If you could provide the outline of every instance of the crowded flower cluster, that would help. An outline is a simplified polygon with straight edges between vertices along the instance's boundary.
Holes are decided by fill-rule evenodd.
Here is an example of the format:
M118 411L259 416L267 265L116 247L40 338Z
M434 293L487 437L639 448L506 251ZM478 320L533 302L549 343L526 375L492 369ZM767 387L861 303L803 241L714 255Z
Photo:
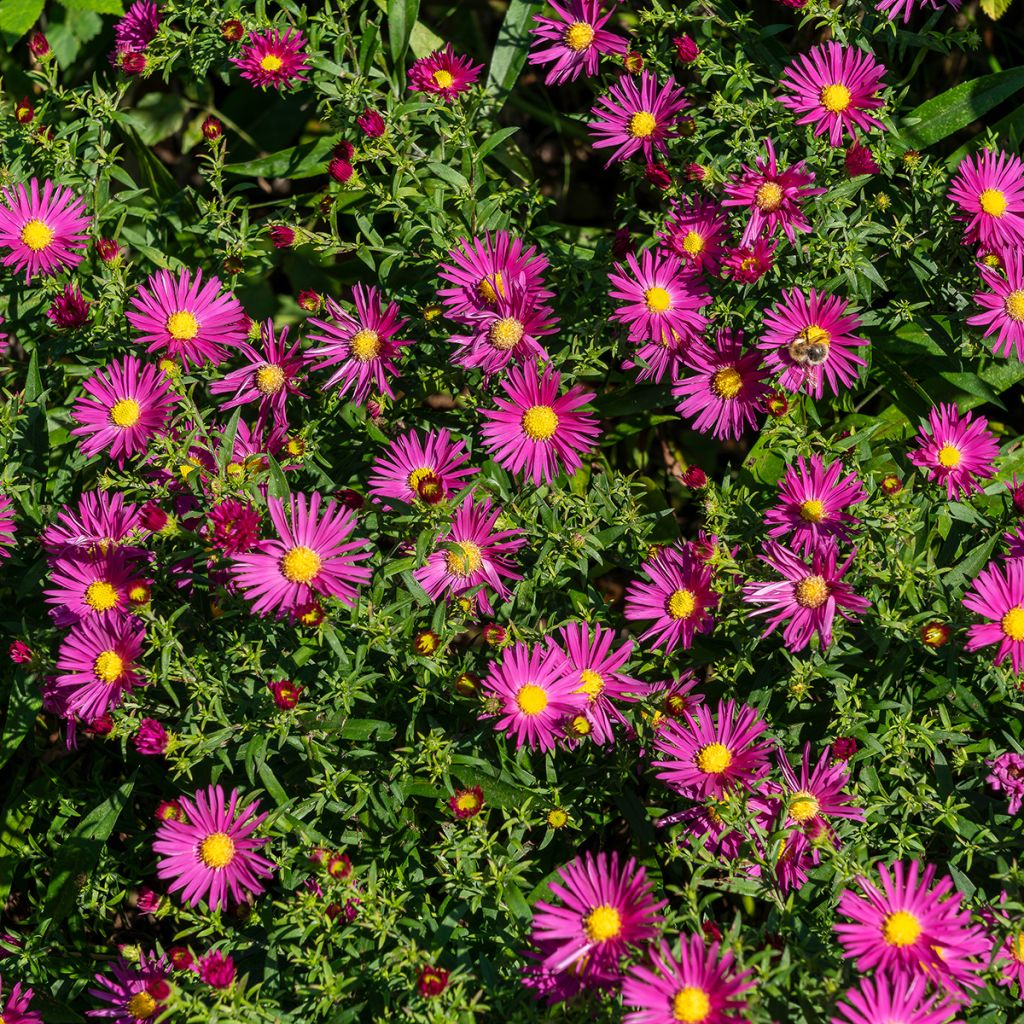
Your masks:
M1024 898L1015 856L1024 785L1024 463L1014 391L1024 379L1024 162L998 128L958 134L1016 89L1000 72L977 81L970 113L958 87L919 97L908 83L913 54L971 52L979 13L955 0L658 4L589 0L507 4L490 53L430 22L429 5L340 2L337 15L137 0L115 17L105 1L20 27L10 66L26 95L2 100L0 179L0 554L7 640L0 763L14 781L3 802L0 1024L70 1020L602 1020L641 1023L931 1024L1016 1019L1024 989ZM566 223L540 157L527 140L554 130L576 188L603 196L585 230Z

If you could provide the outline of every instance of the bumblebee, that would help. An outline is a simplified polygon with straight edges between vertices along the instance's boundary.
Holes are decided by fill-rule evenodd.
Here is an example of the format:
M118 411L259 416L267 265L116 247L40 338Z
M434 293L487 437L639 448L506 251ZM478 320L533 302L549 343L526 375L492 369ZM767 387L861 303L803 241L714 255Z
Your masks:
M825 362L829 354L830 342L828 334L819 328L810 326L799 333L788 346L788 354L795 363L802 366L819 366Z

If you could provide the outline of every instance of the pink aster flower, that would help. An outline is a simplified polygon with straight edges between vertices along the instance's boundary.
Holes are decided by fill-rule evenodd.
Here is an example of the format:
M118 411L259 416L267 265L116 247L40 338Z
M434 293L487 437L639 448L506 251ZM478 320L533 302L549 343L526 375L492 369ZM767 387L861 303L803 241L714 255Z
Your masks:
M923 977L880 976L876 981L868 977L859 979L858 986L847 991L842 1002L837 1005L838 1015L832 1017L832 1024L889 1024L894 1021L909 1024L949 1024L957 1011L956 1004L937 996L926 996L927 980Z
M287 510L280 498L268 497L269 515L279 537L259 542L253 551L235 554L231 559L231 568L235 582L253 604L253 611L261 616L276 611L278 618L322 595L334 597L351 607L356 597L356 586L368 582L371 570L359 564L371 557L368 542L362 539L350 540L355 523L352 513L332 500L325 504L321 518L321 495L292 493Z
M25 270L27 284L36 275L51 275L61 268L71 269L81 262L87 242L86 232L91 219L85 214L85 203L68 188L44 179L40 194L40 182L32 177L27 190L23 183L0 191L3 201L0 205L0 246L9 250L2 262L18 271Z
M392 498L413 506L419 500L432 504L448 499L459 492L478 471L477 467L467 466L469 455L462 441L454 440L445 428L422 435L412 430L390 443L386 454L376 457L372 465L368 493L390 509Z
M1019 992L1024 992L1024 931L1018 930L1008 935L997 951L996 965L1001 968L1001 974L998 981L1000 985L1009 987L1016 983Z
M462 322L471 322L479 315L494 313L499 297L510 297L505 284L515 281L520 291L531 296L540 305L553 298L553 293L544 288L543 275L549 261L534 247L524 248L522 241L501 230L493 235L486 233L483 238L459 239L459 245L448 253L447 262L440 265L439 278L450 283L451 287L439 289L438 295L444 305L447 318Z
M922 976L959 996L965 987L976 988L982 984L978 976L985 964L977 958L988 951L988 941L980 927L972 926L970 912L961 906L962 895L955 890L952 879L946 875L933 886L936 868L930 865L921 872L918 862L896 862L891 872L885 865L878 865L881 889L861 875L856 879L860 892L848 889L841 894L837 912L852 923L841 922L834 926L840 944L849 958L856 958L856 969L861 972L877 969L907 978Z
M777 581L763 582L747 581L742 595L748 604L762 606L750 611L753 616L773 616L762 636L767 636L785 621L783 639L788 649L795 653L807 647L814 633L818 633L822 648L827 648L832 642L832 625L836 614L850 621L871 606L870 601L857 595L843 579L856 553L855 548L843 564L837 567L837 550L833 543L822 543L811 553L812 564L808 565L796 555L772 541L765 543L765 554L760 558L783 578Z
M275 429L287 429L286 401L289 395L305 397L298 387L304 360L299 339L287 349L288 327L283 327L275 339L273 320L268 320L261 325L262 352L243 341L238 344L238 352L246 360L246 365L227 374L223 379L215 381L210 385L210 393L233 395L220 408L227 410L249 402L259 402L256 429L261 429L264 423L271 420Z
M983 417L974 418L970 412L960 416L955 405L945 404L931 410L927 427L922 424L917 437L917 448L908 455L910 462L924 470L929 480L945 485L948 499L952 501L958 496L963 497L982 490L979 480L990 478L995 472L994 460L999 454L997 439L988 429L988 421Z
M450 42L444 48L416 61L408 71L408 86L410 91L432 93L440 96L447 102L452 102L454 98L476 83L484 65L474 65L466 55L456 55Z
M998 335L993 348L994 354L1008 357L1013 349L1018 361L1024 361L1024 255L1019 251L1009 251L1004 256L1005 276L982 263L979 267L981 277L991 291L974 294L974 302L981 307L983 311L968 318L967 324L985 327L984 336Z
M207 360L218 366L227 356L225 349L233 350L248 334L248 320L239 302L229 291L221 295L221 281L213 275L203 283L202 271L181 270L176 276L165 269L150 276L137 292L124 316L139 334L138 343L147 345L147 352L159 353L183 363L185 367L200 366Z
M521 641L506 650L500 663L492 663L489 673L482 683L483 694L494 702L496 710L483 712L481 718L495 717L494 729L515 739L517 750L526 745L529 749L544 752L554 749L558 738L563 737L565 720L583 712L588 697L578 689L578 677L560 649L549 641L531 648Z
M112 965L112 977L102 974L94 975L99 987L89 989L89 995L106 1005L99 1009L86 1011L86 1016L108 1020L112 1024L137 1024L141 1021L159 1016L165 1010L163 1001L170 992L166 983L167 967L164 958L143 954L136 965L122 959Z
M609 992L621 987L621 970L619 966L601 958L583 958L563 971L553 970L546 965L549 956L561 945L557 942L543 943L524 953L527 963L523 969L522 984L533 992L534 998L552 1006L572 1000L583 993Z
M512 557L527 541L521 530L497 530L496 525L502 513L486 498L478 504L474 504L474 493L470 492L456 511L448 530L440 539L440 546L429 555L426 564L416 570L413 575L433 601L438 601L442 596L455 598L479 587L477 599L483 611L492 617L494 613L487 595L487 587L503 601L509 599L511 592L504 581L521 579Z
M879 0L875 10L885 13L890 20L895 20L901 13L904 25L908 22L911 14L915 7L919 9L939 10L949 8L955 11L960 9L961 0Z
M70 626L82 619L109 612L115 615L124 615L133 605L132 591L139 586L149 586L140 576L136 564L120 548L114 548L101 555L88 558L59 558L54 562L50 576L50 587L44 593L45 601L56 608L54 614L60 626Z
M144 625L132 616L113 616L108 614L90 617L72 628L61 645L56 664L57 674L54 684L68 715L75 714L86 721L91 721L121 703L122 696L136 687L144 684L135 666L141 654L146 632Z
M206 539L223 555L228 556L253 550L259 540L260 514L252 505L233 499L228 499L217 504L208 514L208 526L205 532Z
M558 904L540 900L535 904L532 928L532 941L546 950L544 966L553 971L564 971L591 957L614 968L628 951L628 947L646 943L655 937L661 922L660 910L667 901L655 902L644 869L632 858L620 864L618 853L593 855L588 852L558 870L557 880L549 883L550 891L560 900Z
M807 170L803 161L783 170L779 169L772 140L765 140L767 159L756 158L754 169L744 164L742 173L724 186L726 197L721 204L726 207L733 206L750 208L750 216L741 239L741 246L750 246L757 238L773 236L780 227L790 243L795 243L796 232L810 232L811 226L799 204L808 199L826 192L826 188L815 188L810 185L815 179L814 173Z
M802 390L818 399L823 397L826 381L832 394L839 395L841 387L850 388L858 378L856 367L868 364L852 350L869 344L868 340L857 335L862 322L846 300L810 289L807 295L795 288L784 291L782 300L764 314L764 334L757 347L768 351L765 367L780 373L779 385L793 393Z
M667 655L680 644L686 649L692 645L695 635L710 633L714 625L713 611L718 605L718 595L711 589L712 571L688 549L670 548L643 563L642 568L650 579L650 583L634 581L627 587L625 615L628 621L650 621L651 625L640 637L641 641L652 640L655 647L662 647Z
M9 556L9 548L13 548L16 528L12 502L9 496L0 492L0 560Z
M719 272L727 230L726 215L717 204L703 199L684 198L670 208L669 215L659 235L663 248L673 252L689 269L703 271L713 275Z
M398 303L390 302L384 309L384 300L376 287L356 284L353 291L356 315L352 315L330 298L325 298L330 321L309 318L308 324L324 333L310 335L310 340L323 343L322 347L308 352L305 358L323 357L313 370L336 368L322 387L324 391L337 387L340 397L352 391L352 400L357 403L364 403L373 387L389 397L394 397L387 378L397 373L397 364L404 354L400 350L413 342L395 337L409 321L399 317Z
M197 972L200 980L214 989L229 989L234 982L236 975L236 969L232 957L214 949L200 959Z
M1005 793L1009 799L1007 814L1016 815L1024 802L1024 756L1013 752L1006 752L987 762L991 772L985 779L994 791Z
M654 746L665 759L653 762L658 778L674 791L695 800L720 799L738 787L751 789L768 771L772 741L758 739L768 727L756 709L731 701L719 701L715 715L703 704L683 713L682 720L670 720L657 732Z
M590 451L601 433L596 418L581 410L594 395L576 386L559 396L561 375L549 366L540 375L534 363L528 363L521 369L510 367L507 375L500 383L506 398L495 397L497 409L480 411L484 421L481 431L485 447L497 463L510 472L528 477L535 485L552 482L559 472L575 473L582 464L579 453Z
M769 374L761 369L762 355L758 350L743 352L743 333L721 329L717 333L714 347L701 341L693 342L683 360L685 366L695 372L675 382L672 392L674 397L681 400L676 407L682 417L690 421L693 430L719 438L739 438L746 428L757 428L757 416L770 389L766 383Z
M660 89L654 75L643 72L638 86L633 76L625 74L612 86L607 94L600 97L590 113L597 119L589 123L595 149L616 147L605 167L617 161L623 161L640 152L648 164L654 162L654 152L667 153L666 140L678 134L678 115L688 104L681 89L672 77Z
M135 0L115 26L115 44L118 52L141 52L146 50L150 42L155 38L161 21L161 17L156 3L151 0Z
M0 1003L0 1015L6 1024L43 1024L43 1020L38 1012L29 1007L34 994L32 988L23 988L20 983L15 983L9 990L6 1000ZM3 979L0 975L0 1000L3 995Z
M125 503L123 494L117 491L84 491L74 509L66 506L58 513L56 521L44 528L40 540L45 550L51 555L72 556L104 551L108 547L120 544L141 528L142 522L139 507L132 503ZM135 548L131 553L136 557L144 556L141 549Z
M964 607L991 621L971 626L965 649L971 651L999 643L994 662L998 666L1010 655L1014 673L1024 672L1024 560L1012 559L1004 565L990 563L973 582L963 601Z
M819 546L824 539L846 542L860 520L848 513L846 509L865 500L868 494L854 472L843 477L843 464L838 460L826 465L818 454L806 462L801 455L795 465L789 465L785 476L779 483L779 503L765 513L765 523L770 526L769 537L780 538L792 534L791 541L795 550L806 553Z
M742 284L754 283L771 270L774 265L774 254L778 243L764 238L758 238L749 246L742 246L728 249L722 261L722 276Z
M623 1004L636 1009L623 1015L623 1024L726 1024L741 1019L746 1005L741 993L753 987L750 971L736 972L734 954L728 949L720 958L718 941L706 947L702 935L680 937L679 958L674 957L668 945L662 940L651 951L649 965L635 965L630 968L623 985Z
M878 173L880 169L874 158L871 149L854 141L848 146L844 160L844 165L846 172L851 178L863 175L869 175Z
M146 452L150 441L165 432L169 414L177 398L171 391L166 377L154 366L141 364L134 356L127 356L97 372L87 380L83 387L85 395L77 400L71 414L79 425L70 431L72 435L82 438L78 446L87 458L105 451L119 465L123 465L129 456Z
M308 80L304 72L310 68L310 62L305 52L306 40L301 31L289 28L283 32L272 30L263 33L249 32L249 43L241 47L240 56L231 58L231 62L240 68L242 78L263 89L269 86L280 90Z
M947 197L960 208L953 218L965 223L964 242L1000 252L1024 246L1024 162L1016 155L984 149L981 153L968 155L961 162L951 183Z
M849 770L845 762L832 760L830 748L826 747L816 765L811 768L811 744L805 744L799 776L794 772L787 757L780 750L776 754L785 786L770 783L760 792L772 803L779 802L778 813L781 823L795 825L813 838L824 832L831 835L831 819L840 818L864 821L863 809L851 805L852 798L845 790L849 782Z
M796 124L815 124L814 135L819 136L827 133L832 147L842 146L845 132L855 141L857 129L866 132L873 128L884 128L883 123L867 112L883 107L883 100L877 97L886 70L870 53L832 41L812 48L807 54L798 55L785 71L780 84L793 93L779 98L780 103L799 115Z
M167 730L161 722L152 718L143 718L133 738L133 744L137 752L145 756L163 756L168 749L170 738Z
M159 825L153 844L154 851L159 857L157 872L159 879L170 880L169 893L181 892L183 902L194 907L204 900L212 910L228 905L228 895L235 904L244 901L247 892L257 895L263 891L261 879L273 876L275 865L255 852L269 841L265 838L254 838L253 834L267 814L258 814L258 803L252 802L236 814L240 793L233 789L227 798L219 785L195 792L193 800L183 796L180 800L188 821L165 820Z
M68 284L64 289L54 300L47 311L47 316L57 328L70 330L83 326L89 319L90 303L83 298L77 284Z
M574 80L582 73L592 77L598 73L600 55L624 55L627 49L627 42L625 38L604 28L614 11L614 0L610 11L603 13L601 0L566 0L562 3L549 0L556 17L535 15L529 63L536 65L549 65L545 79L546 84L553 85Z

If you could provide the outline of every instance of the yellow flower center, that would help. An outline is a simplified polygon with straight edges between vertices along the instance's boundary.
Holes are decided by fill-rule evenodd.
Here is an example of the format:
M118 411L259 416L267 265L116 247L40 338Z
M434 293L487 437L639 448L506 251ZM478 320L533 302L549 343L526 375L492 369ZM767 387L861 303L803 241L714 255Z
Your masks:
M199 332L199 322L193 313L186 311L176 311L169 316L166 322L166 328L171 337L176 340L193 340Z
M172 377L177 373L179 368L177 363L173 359L167 358L163 358L158 363L158 367L165 376Z
M1014 937L1011 946L1011 954L1014 960L1020 963L1024 963L1024 933L1020 933Z
M905 947L914 943L923 931L922 926L917 917L908 911L896 911L886 917L883 927L883 939L889 945L899 947Z
M590 669L585 669L581 671L580 680L581 684L574 692L587 694L590 702L594 702L603 690L605 685L603 678L600 674Z
M556 829L564 827L568 821L568 815L566 811L560 808L556 808L549 811L546 819L549 826Z
M432 468L424 467L419 467L409 474L407 481L408 486L412 491L417 491L421 483L428 478L436 475Z
M778 211L782 206L784 195L782 188L775 181L766 181L760 185L755 194L755 204L760 211L770 213Z
M1024 608L1017 606L1008 611L1003 617L1001 621L1001 628L1005 636L1009 639L1018 642L1024 640Z
M694 612L697 606L696 598L692 591L685 589L678 589L671 594L667 603L667 611L671 618L678 620L688 619Z
M803 502L799 508L799 514L801 518L807 522L816 523L820 523L826 518L825 507L823 501L816 499L810 499Z
M548 705L549 701L547 691L534 683L528 683L519 689L516 695L517 704L523 714L529 716L533 716L542 713Z
M672 1012L674 1019L682 1024L700 1024L707 1019L711 1010L711 1005L709 997L700 987L692 986L687 986L675 993L672 1003Z
M1013 320L1019 322L1024 322L1024 290L1015 290L1007 294L1004 301L1004 309L1007 316Z
M380 350L380 339L377 332L369 329L364 329L357 332L352 338L350 344L350 350L353 357L361 362L368 362L375 358Z
M537 405L529 408L523 415L522 426L527 436L536 441L546 441L554 435L558 426L558 416L550 406L542 405Z
M297 583L308 583L319 573L322 563L320 556L309 547L300 545L292 548L284 555L281 565L282 573L289 581Z
M275 54L267 54L260 60L260 65L261 69L267 72L275 72L281 69L283 62L279 56Z
M451 88L454 83L454 77L448 70L440 69L433 72L432 76L439 89L446 89Z
M581 736L586 736L592 731L592 727L588 719L584 715L580 715L573 718L568 726L574 735Z
M481 568L482 562L482 557L480 549L476 543L469 541L457 542L456 550L448 550L445 558L447 571L452 575L461 578L465 578Z
M717 774L726 770L732 764L732 756L730 750L722 743L712 743L702 748L698 753L695 762L700 771L710 774Z
M655 117L652 113L645 111L640 111L633 114L630 119L628 126L628 133L635 138L645 138L651 136L657 128L657 122Z
M833 113L840 113L847 109L851 101L851 92L846 86L840 83L834 83L822 88L820 99L825 109Z
M702 235L694 230L690 230L685 236L682 242L682 247L684 251L692 255L700 254L705 248L705 241Z
M826 581L819 575L811 575L799 581L796 585L794 591L795 600L802 607L810 609L818 608L828 600L829 594L829 587Z
M223 832L215 832L205 837L200 844L199 855L202 862L206 867L216 870L223 869L231 863L235 855L235 845L231 837Z
M589 48L595 37L595 30L590 24L583 22L573 22L566 30L564 36L565 43L573 51L580 52Z
M507 317L498 320L492 325L488 333L488 339L495 348L501 351L508 351L515 347L524 336L525 328L522 322L512 317Z
M115 651L105 650L98 655L94 663L94 674L107 685L113 684L120 678L124 670L124 661Z
M472 792L465 792L456 798L456 807L461 811L476 810L480 804L479 798Z
M620 915L617 909L606 903L593 908L584 918L583 927L588 938L593 942L605 942L619 936L622 931L622 924Z
M743 379L740 373L733 367L725 367L715 372L711 379L710 386L713 393L718 398L728 400L734 399L739 394L743 387Z
M256 387L263 395L272 395L278 393L285 385L285 373L278 364L266 364L256 371L255 378Z
M1002 217L1006 210L1008 205L1005 195L1002 191L995 189L986 189L979 195L979 202L983 212L997 218Z
M118 595L116 589L108 582L99 580L90 583L85 592L84 599L88 606L97 612L105 612L117 606L118 602Z
M135 425L139 421L141 414L140 404L135 399L125 398L116 402L110 410L110 419L113 424L122 428L129 428Z
M831 342L831 333L816 324L811 324L801 334L801 338L806 341L809 345L818 346L829 346Z
M672 306L672 296L666 289L659 287L653 287L646 290L644 294L645 303L649 311L653 313L663 313L669 310Z
M962 455L959 449L953 445L947 444L942 447L937 454L937 460L940 465L945 468L954 468L958 466L962 460Z
M798 822L806 822L816 817L820 809L820 805L817 799L810 793L806 791L801 791L794 794L790 803L789 812L792 819Z
M21 241L30 249L36 253L47 248L53 240L54 232L47 224L40 220L34 219L27 222L24 226L21 233Z
M145 991L141 991L134 994L128 1001L126 1007L128 1013L138 1020L144 1020L150 1018L156 1012L158 1005L152 995Z
M477 287L478 295L486 302L493 305L497 300L498 296L505 297L505 291L503 285L503 280L500 271L497 271L488 277L482 278Z

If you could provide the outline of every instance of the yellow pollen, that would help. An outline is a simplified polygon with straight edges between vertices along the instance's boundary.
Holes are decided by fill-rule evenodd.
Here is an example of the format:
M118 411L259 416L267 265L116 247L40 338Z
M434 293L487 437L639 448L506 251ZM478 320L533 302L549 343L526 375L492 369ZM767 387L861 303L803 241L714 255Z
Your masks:
M447 571L452 575L461 578L466 578L481 568L482 562L482 555L478 545L470 541L463 541L456 544L457 550L448 550L445 557Z
M801 791L794 794L790 803L789 812L791 818L798 822L805 822L814 818L818 815L820 808L818 800L810 793L806 791Z
M705 240L696 230L690 230L685 236L682 242L682 247L685 252L692 255L697 255L704 251L705 247Z
M644 294L644 300L649 311L653 313L663 313L672 308L672 296L666 289L659 287L653 287L646 290Z
M1002 191L994 189L986 189L979 195L979 202L983 212L997 218L1002 217L1006 210L1008 205L1005 195Z
M554 435L559 423L558 416L550 406L542 405L537 405L529 408L524 414L522 420L523 429L527 436L536 441L546 441Z
M670 617L677 620L686 620L693 614L697 606L695 595L688 589L678 589L671 594L667 602L666 608Z
M124 661L115 651L105 650L98 655L94 663L94 673L101 681L108 685L112 684L120 678L124 670Z
M424 467L419 467L412 472L409 476L407 482L409 488L414 491L418 491L418 487L422 481L429 477L435 476L435 472L432 468Z
M569 727L573 734L579 736L586 736L592 731L592 727L588 719L584 715L579 715L572 719Z
M193 340L199 332L199 322L193 313L186 311L176 311L169 316L166 322L166 329L172 338L176 340Z
M556 829L564 827L568 821L568 815L566 811L560 808L556 808L549 811L546 820L549 826Z
M179 368L177 363L173 359L167 358L159 360L158 367L164 375L170 377L177 373Z
M319 573L322 564L320 556L309 547L300 545L292 548L284 555L281 564L282 573L290 581L296 583L309 583Z
M720 399L731 400L737 397L743 387L743 377L734 367L725 367L715 372L711 379L710 388L714 395Z
M825 604L829 596L829 587L826 581L819 575L810 575L796 583L794 590L795 600L801 607L815 609Z
M137 424L141 415L141 409L139 404L136 400L129 398L118 400L110 409L110 419L113 424L122 428L130 428Z
M711 1002L704 990L695 986L687 986L675 993L672 1002L672 1010L673 1018L682 1024L700 1024L708 1018L711 1010Z
M1024 290L1015 290L1007 294L1004 300L1004 309L1007 316L1011 319L1017 322L1024 322Z
M584 917L583 924L584 931L591 942L605 942L616 938L622 933L622 924L619 912L613 907L607 904L603 904L594 908Z
M937 454L937 460L940 465L945 468L954 468L958 466L962 460L962 455L959 449L952 445L947 444L942 447Z
M433 72L432 76L439 89L447 89L452 87L454 83L454 77L448 70L440 69Z
M456 799L456 806L459 810L464 811L476 809L480 804L479 798L473 792L465 792Z
M657 127L657 121L655 117L652 113L645 111L640 111L633 114L630 119L628 127L628 133L635 138L645 138L651 136L655 131Z
M534 683L528 683L519 689L516 695L516 703L523 714L529 716L537 715L543 712L548 705L549 701L547 691Z
M784 195L782 188L775 181L767 181L760 185L755 194L755 206L764 213L770 213L778 211L782 206Z
M1024 963L1024 932L1014 936L1011 946L1011 954L1018 963Z
M916 916L909 912L900 910L892 913L886 917L883 927L883 939L889 946L905 947L914 943L922 933L922 926Z
M566 30L564 34L564 41L569 48L577 53L589 48L595 38L595 30L590 24L583 22L573 22Z
M260 60L260 65L261 69L267 72L275 72L281 69L283 63L280 57L275 54L267 54Z
M481 299L490 304L494 304L497 300L498 296L505 297L505 291L503 285L503 280L500 271L497 271L488 277L482 278L477 287L477 292Z
M85 592L84 599L88 606L97 612L104 612L112 609L118 605L118 595L116 589L108 582L99 580L90 583Z
M281 367L276 364L266 364L256 371L255 378L256 387L263 395L272 395L278 393L285 385L285 375Z
M826 517L825 507L823 502L817 499L810 499L803 502L799 508L799 515L804 521L812 523L821 523Z
M158 1007L156 1000L147 991L141 991L134 994L128 1001L126 1006L127 1012L137 1020L144 1020L153 1016Z
M831 343L831 333L816 324L811 324L801 334L802 339L806 341L809 345L818 345L829 346Z
M822 88L820 98L825 109L833 113L840 113L846 110L851 101L851 92L846 86L840 83L835 83Z
M574 692L587 694L590 702L594 702L604 689L605 684L602 676L598 673L590 669L585 669L581 671L580 680L581 684Z
M514 348L523 338L525 331L523 323L514 317L507 317L498 320L489 328L488 339L495 348L501 351L508 351Z
M1003 617L1000 624L1003 632L1007 638L1016 642L1024 641L1024 608L1017 606L1008 611Z
M702 748L698 753L695 762L700 771L710 774L717 774L725 771L732 764L732 756L729 748L720 743L712 743Z
M34 219L28 221L24 226L21 233L21 241L30 249L36 253L47 248L53 240L54 232L47 224L40 220Z
M223 832L215 832L205 837L199 846L199 856L202 862L206 867L217 870L227 867L235 857L235 845L231 837Z
M352 338L350 344L351 355L360 362L367 362L373 360L378 355L380 348L380 339L377 332L369 329L364 329L357 332Z

